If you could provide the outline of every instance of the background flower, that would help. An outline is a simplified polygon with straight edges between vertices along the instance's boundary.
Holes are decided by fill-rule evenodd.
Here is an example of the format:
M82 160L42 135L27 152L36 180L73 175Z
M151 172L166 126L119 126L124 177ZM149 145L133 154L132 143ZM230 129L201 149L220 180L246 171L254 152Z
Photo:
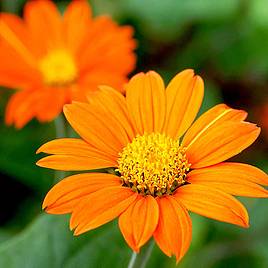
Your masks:
M8 104L6 114L6 122L9 124L14 123L19 129L35 116L41 122L53 120L62 110L62 106L72 100L84 100L86 95L96 91L98 84L108 84L117 88L121 88L126 79L127 74L135 67L135 56L133 51L136 42L132 39L133 29L128 26L118 26L111 18L104 16L93 18L90 7L87 1L83 0L72 1L66 8L62 16L54 3L49 0L30 1L24 6L23 20L11 13L0 13L0 85L19 90L11 98Z

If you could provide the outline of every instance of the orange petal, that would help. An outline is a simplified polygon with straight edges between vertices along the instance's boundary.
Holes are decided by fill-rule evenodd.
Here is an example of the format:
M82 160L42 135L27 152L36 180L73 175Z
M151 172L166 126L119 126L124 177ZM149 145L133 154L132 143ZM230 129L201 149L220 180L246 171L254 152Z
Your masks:
M67 101L67 99L66 88L57 88L57 89L50 87L44 87L42 88L38 88L37 93L38 91L38 98L36 101L35 108L34 106L37 119L41 122L48 122L53 120L54 119L62 112L63 106ZM53 96L53 98L50 97Z
M103 189L93 193L87 197L82 199L75 207L73 211L70 223L70 228L75 230L74 234L77 235L98 227L112 220L118 216L128 208L136 199L138 194L129 189L125 187L118 186L116 187L107 187Z
M131 204L127 210L120 215L119 220L119 226L122 233L125 239L128 244L134 251L139 252L140 247L144 245L152 236L157 226L159 213L158 205L156 199L149 195L145 197L140 196L136 201Z
M183 146L189 147L197 141L201 136L205 134L211 129L215 127L220 125L225 122L233 121L237 122L245 120L247 116L247 115L246 111L233 109L224 104L218 104L203 114L198 118L187 132L184 137L182 142Z
M110 87L106 86L99 86L100 91L99 89L95 94L90 95L88 99L91 105L94 105L94 107L98 107L105 111L106 113L115 119L119 123L126 133L130 142L136 135L136 131L133 122L131 122L131 119L128 111L125 97L116 90ZM109 105L106 104L109 103ZM108 118L107 121L109 121Z
M170 256L173 254L176 256L177 262L184 256L190 246L192 234L192 227L191 220L187 211L181 203L171 196L168 196L157 199L159 207L159 223L155 232L154 235L156 242L160 248L166 255Z
M49 154L64 155L73 155L89 157L101 157L108 160L115 160L117 159L112 159L104 152L102 152L93 147L82 139L72 138L63 138L59 139L56 139L48 142L44 144L38 149L36 153L41 153L41 152Z
M21 128L32 119L35 115L35 110L32 108L34 107L36 103L37 97L36 91L29 90L25 90L23 91L19 91L12 96L9 101L6 110L6 115L5 120L8 125L15 123L16 128Z
M67 119L74 129L82 138L95 147L99 150L106 152L116 157L118 156L118 154L122 149L129 141L126 133L119 128L117 130L116 126L119 126L115 119L107 123L107 117L107 113L100 113L100 111L97 111L87 103L75 103L64 106L64 113ZM108 117L110 119L112 117Z
M124 93L123 85L127 82L126 75L124 75L118 72L114 72L112 68L113 68L111 65L110 69L106 69L103 65L97 67L93 69L89 68L84 71L80 76L78 82L79 86L84 90L81 92L81 90L74 92L73 96L73 100L80 101L81 101L81 94L82 92L83 93L83 97L85 100L85 96L89 96L97 91L100 85L107 85L111 86L119 91L119 92ZM106 65L105 61L103 64ZM98 53L100 52L95 52Z
M252 166L244 164L234 163L222 163L216 165L191 171L187 176L187 182L194 184L199 184L213 188L215 188L227 193L234 195L242 196L257 197L268 197L268 191L262 187L257 184L258 183L268 185L268 177L265 173L258 169Z
M14 112L17 107L25 100L25 97L27 97L29 93L28 91L24 90L25 91L20 91L17 93L12 95L9 100L6 108L5 119L5 121L7 125L11 125L14 121L14 116L15 112ZM33 113L31 113L31 118L33 115Z
M24 18L28 28L31 33L34 43L39 45L40 50L39 53L46 53L49 49L61 46L63 42L62 37L62 25L61 16L56 6L52 1L46 0L36 0L34 1L28 1L25 6L24 11Z
M96 71L101 70L109 75L110 73L110 78L119 76L118 74L126 75L135 68L136 57L133 51L136 46L136 42L133 38L133 28L128 26L118 26L112 19L107 16L100 16L91 21L90 27L88 27L87 35L77 54L77 56L80 72L83 74L89 72L86 70ZM116 85L111 83L106 83L105 75L99 82L98 85L108 85L116 88ZM101 51L101 57L98 55Z
M0 44L0 85L4 87L15 89L25 89L32 88L37 82L39 76L38 75L37 77L35 72L28 68L16 54L10 53L6 47L4 47L4 44ZM16 62L16 64L13 63Z
M82 199L86 197L90 194L106 187L120 186L121 182L119 177L110 174L100 173L88 173L84 174L79 174L68 177L64 179L57 184L49 191L44 200L42 207L47 212L53 214L62 214L71 213L75 207Z
M51 154L55 154L55 156L49 156L42 159L37 162L37 165L48 168L64 170L87 170L99 168L109 167L113 167L117 166L117 161L104 153L106 152L101 152L90 145L84 141L80 139L75 139L67 138L65 139L57 139L49 142L41 146L37 151L37 154L41 152Z
M26 70L31 70L29 67L36 68L36 60L32 53L32 48L30 36L24 23L20 18L14 15L5 13L0 13L0 41L3 43L0 45L7 44L7 50L8 54L15 53L17 54L16 58L22 59L26 64ZM2 56L0 61L3 62ZM11 62L10 58L7 62ZM20 65L23 63L19 61Z
M178 188L174 196L178 200L182 202L188 210L206 217L229 223L235 224L244 227L248 227L249 225L248 213L244 206L236 199L230 195L219 190L206 186L195 184L189 184Z
M175 76L168 85L166 90L167 108L167 116L165 126L165 132L170 136L175 138L179 138L190 126L195 118L200 108L203 99L204 91L204 86L202 78L198 76L195 76L193 70L184 70Z
M129 82L126 86L126 97L128 109L130 113L134 120L138 133L142 135L145 131L146 133L157 132L161 132L164 124L166 107L166 102L164 84L162 79L156 72L151 71L145 74L141 73L134 76Z
M14 15L10 14L6 14L0 13L0 82L1 85L11 88L19 89L23 89L31 87L35 84L40 82L40 76L35 64L35 59L31 52L30 40L29 35L23 22L20 18Z
M75 0L77 1L72 1L67 7L64 13L63 20L63 25L64 29L65 39L67 46L71 51L76 52L79 48L88 31L91 15L91 10L88 1L84 0Z
M200 168L216 164L226 160L231 157L234 156L242 151L253 143L259 135L260 129L253 124L245 122L237 122L232 121L228 122L225 122L219 125L212 127L207 131L203 133L192 143L186 148L186 154L192 168Z
M103 159L100 157L89 157L73 155L53 155L42 158L35 164L41 167L44 167L57 170L70 171L75 171L88 170L105 168L110 167L115 167L117 164L111 160Z
M7 107L6 117L6 121L8 124L15 123L16 127L20 128L23 126L31 119L35 116L39 121L44 122L50 121L54 119L62 110L63 105L65 102L65 91L57 89L56 95L55 93L55 89L49 88L42 88L41 86L36 89L32 90L24 90L18 92L12 96ZM52 94L55 96L51 99Z

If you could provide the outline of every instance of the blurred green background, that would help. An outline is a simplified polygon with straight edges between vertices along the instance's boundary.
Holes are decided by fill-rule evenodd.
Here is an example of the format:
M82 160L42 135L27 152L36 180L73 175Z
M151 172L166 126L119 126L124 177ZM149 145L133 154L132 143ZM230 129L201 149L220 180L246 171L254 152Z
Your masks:
M268 0L262 0L187 0L96 0L90 1L95 15L102 14L109 14L121 24L131 24L136 30L135 36L138 41L138 63L135 72L153 69L161 73L166 82L179 71L185 68L193 68L204 78L206 90L202 111L206 110L217 103L224 102L234 108L241 108L249 111L249 120L263 127L267 126L268 117L263 115L262 107L268 104ZM1 88L0 93L0 175L1 179L0 196L0 267L11 268L108 267L126 267L132 252L126 245L117 227L117 221L113 222L79 237L73 237L68 227L68 217L47 215L41 211L41 203L46 193L53 183L54 172L36 167L35 163L39 156L35 156L36 149L45 142L55 137L55 128L53 123L41 125L34 121L19 131L4 125L4 114L5 106L12 90ZM251 219L251 228L247 230L193 215L193 240L190 250L178 267L222 268L251 267L264 268L268 267L268 200L242 199L249 211ZM232 160L240 162L252 163L268 172L268 130L266 130L254 145ZM156 246L147 267L175 267L175 259L166 257ZM0 0L0 10L21 15L25 0ZM56 1L60 9L64 10L69 1Z

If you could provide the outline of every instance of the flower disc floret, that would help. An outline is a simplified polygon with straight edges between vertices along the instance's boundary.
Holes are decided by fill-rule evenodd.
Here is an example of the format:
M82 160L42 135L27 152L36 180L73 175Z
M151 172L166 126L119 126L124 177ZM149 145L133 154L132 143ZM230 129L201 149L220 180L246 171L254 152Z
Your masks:
M64 86L69 85L75 82L76 78L77 78L78 72L75 62L71 54L65 50L61 49L57 50L51 52L41 59L39 66L41 72L43 76L44 83L51 86Z
M144 134L143 136L137 135L132 142L127 145L119 155L118 164L118 172L119 172L124 186L130 187L132 190L145 195L160 196L167 194L172 194L173 191L186 182L186 175L190 168L190 165L187 160L184 148L180 146L178 141L169 137L164 134L154 133L150 134Z

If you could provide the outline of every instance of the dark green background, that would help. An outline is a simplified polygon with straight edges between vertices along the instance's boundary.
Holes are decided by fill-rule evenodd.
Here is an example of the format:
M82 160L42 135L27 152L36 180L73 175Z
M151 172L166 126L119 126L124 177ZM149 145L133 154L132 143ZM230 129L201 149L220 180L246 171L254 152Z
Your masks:
M135 36L138 41L138 64L135 72L153 69L161 73L166 82L179 71L185 68L194 68L205 80L206 93L202 111L220 102L224 102L233 107L247 110L251 121L262 124L260 118L261 108L268 100L268 0L219 0L95 0L91 1L95 15L104 13L112 16L121 24L132 24L136 32ZM36 167L35 163L39 156L35 156L35 150L43 143L55 137L54 123L40 125L35 120L19 131L4 125L4 109L12 90L1 89L0 94L0 174L1 178L0 197L0 267L14 268L105 267L126 267L132 251L127 247L117 227L116 221L79 237L73 237L68 228L68 217L46 215L41 210L42 199L52 184L54 175L50 171ZM190 250L178 267L231 268L246 267L268 268L268 200L242 199L249 211L251 219L251 226L248 230L193 215L193 240ZM268 171L268 138L262 134L258 141L234 160L253 164ZM175 259L166 257L156 246L147 267L175 267ZM21 14L25 0L1 0L0 5L1 10ZM57 1L59 8L63 11L68 1Z

